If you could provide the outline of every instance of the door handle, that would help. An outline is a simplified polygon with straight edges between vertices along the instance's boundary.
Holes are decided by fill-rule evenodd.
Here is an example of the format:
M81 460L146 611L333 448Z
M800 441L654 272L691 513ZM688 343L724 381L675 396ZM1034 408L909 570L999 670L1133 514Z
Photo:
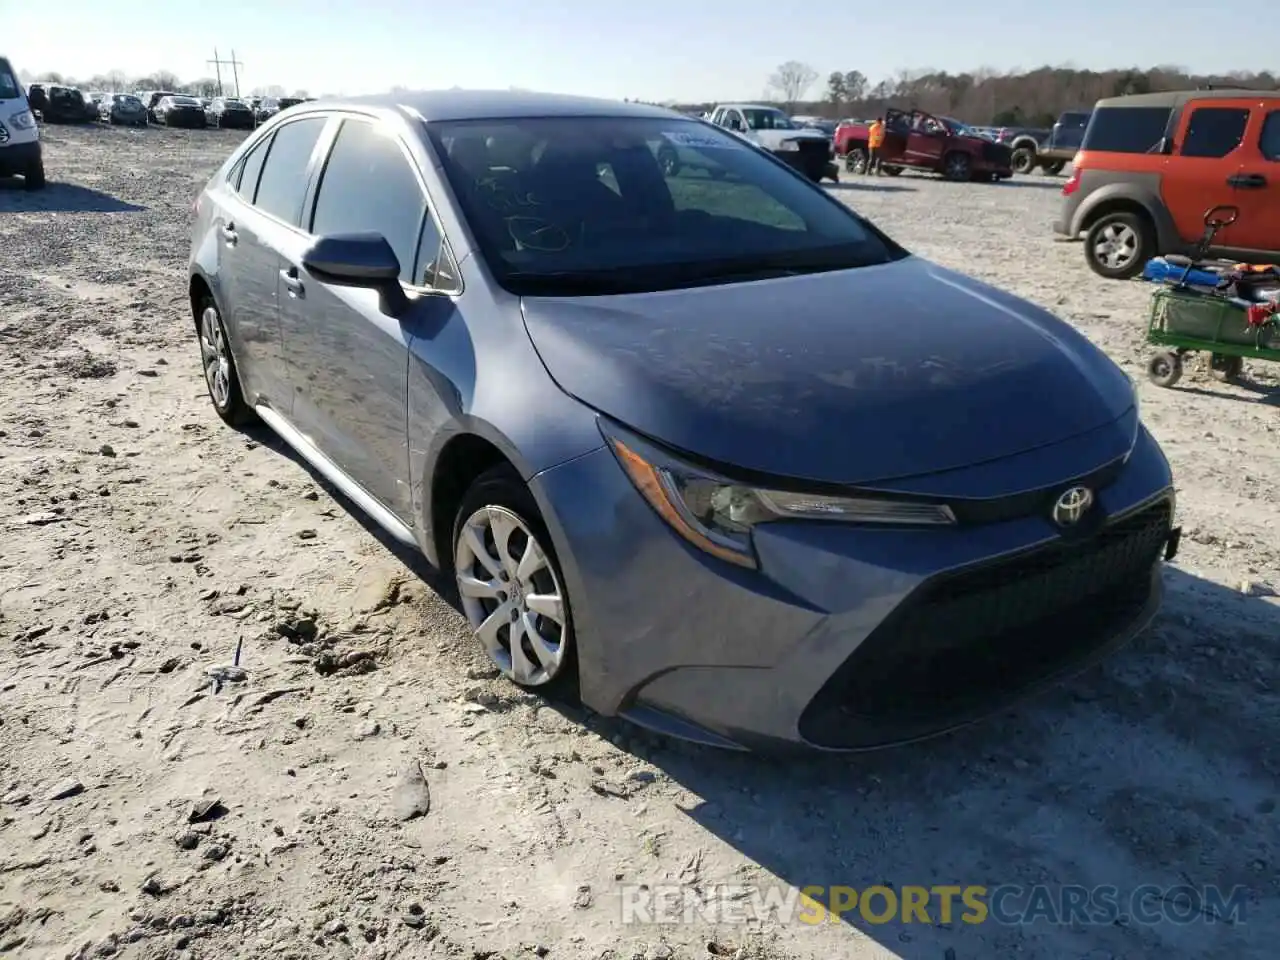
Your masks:
M280 270L280 277L291 298L301 298L304 293L304 285L298 274L296 267L288 267L290 268Z
M226 224L220 228L220 233L225 242L229 245L234 245L238 240L238 235L233 224Z
M1258 189L1267 187L1267 179L1263 174L1255 173L1242 173L1231 176L1227 180L1227 184L1233 188L1242 189Z

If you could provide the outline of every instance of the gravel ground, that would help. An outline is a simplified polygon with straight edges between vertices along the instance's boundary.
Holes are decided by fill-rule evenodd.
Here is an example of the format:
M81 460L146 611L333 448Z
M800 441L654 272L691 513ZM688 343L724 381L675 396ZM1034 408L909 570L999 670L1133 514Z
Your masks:
M1280 926L1276 804L1280 754L1276 651L1280 635L1280 518L1269 483L1280 477L1280 369L1249 364L1243 385L1222 385L1195 369L1172 391L1141 385L1145 417L1174 464L1185 536L1155 628L1097 670L965 733L894 752L837 760L769 761L663 743L620 724L551 708L493 679L430 570L386 545L365 520L265 434L243 435L223 428L205 398L184 289L189 204L236 134L51 127L46 135L49 190L28 195L16 181L0 183L0 953L18 956L387 956L485 958L949 958L1272 957ZM1139 377L1147 290L1088 273L1079 248L1050 240L1058 181L1034 176L999 185L955 185L907 175L840 186L837 193L919 253L1017 292L1067 317ZM1243 913L1220 921L974 924L930 910L927 923L715 921L704 914L667 926L622 923L623 884L752 884L784 892L811 885L1114 885L1122 898L1143 885L1242 888Z

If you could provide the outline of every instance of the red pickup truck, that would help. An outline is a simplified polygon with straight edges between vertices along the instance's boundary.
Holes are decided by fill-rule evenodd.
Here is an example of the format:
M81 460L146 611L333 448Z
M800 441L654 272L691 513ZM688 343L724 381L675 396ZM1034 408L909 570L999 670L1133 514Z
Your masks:
M979 135L963 124L949 118L938 118L918 110L909 112L891 109L886 112L886 132L880 151L881 170L891 176L897 176L905 167L933 172L955 181L985 180L994 181L1012 177L1012 150ZM854 173L865 172L868 155L868 127L866 123L845 121L838 126L835 135L835 151L844 158L845 168Z

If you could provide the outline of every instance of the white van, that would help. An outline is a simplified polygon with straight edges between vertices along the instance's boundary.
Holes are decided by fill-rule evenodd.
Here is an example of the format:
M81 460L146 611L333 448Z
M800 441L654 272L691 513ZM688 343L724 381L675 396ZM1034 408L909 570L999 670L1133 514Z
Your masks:
M34 115L30 108L25 91L7 58L0 56L0 176L23 176L27 189L39 189L45 187L45 177L39 133Z

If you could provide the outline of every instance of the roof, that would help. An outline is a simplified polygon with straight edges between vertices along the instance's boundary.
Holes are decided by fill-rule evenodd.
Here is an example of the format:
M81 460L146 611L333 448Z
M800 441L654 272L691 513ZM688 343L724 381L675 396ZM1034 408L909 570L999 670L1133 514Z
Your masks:
M1094 109L1103 107L1154 108L1175 109L1192 100L1235 99L1270 99L1280 97L1280 91L1272 91L1242 88L1214 88L1216 89L1172 91L1121 96L1102 99L1097 102Z
M414 111L428 121L559 116L597 116L670 118L683 116L673 111L648 105L584 97L523 91L456 90L398 92L350 98L326 98L312 102L315 108L331 108L345 104L391 108L405 108Z
M721 108L745 109L758 110L767 110L769 111L778 110L778 108L773 106L754 103L725 103L717 105Z

